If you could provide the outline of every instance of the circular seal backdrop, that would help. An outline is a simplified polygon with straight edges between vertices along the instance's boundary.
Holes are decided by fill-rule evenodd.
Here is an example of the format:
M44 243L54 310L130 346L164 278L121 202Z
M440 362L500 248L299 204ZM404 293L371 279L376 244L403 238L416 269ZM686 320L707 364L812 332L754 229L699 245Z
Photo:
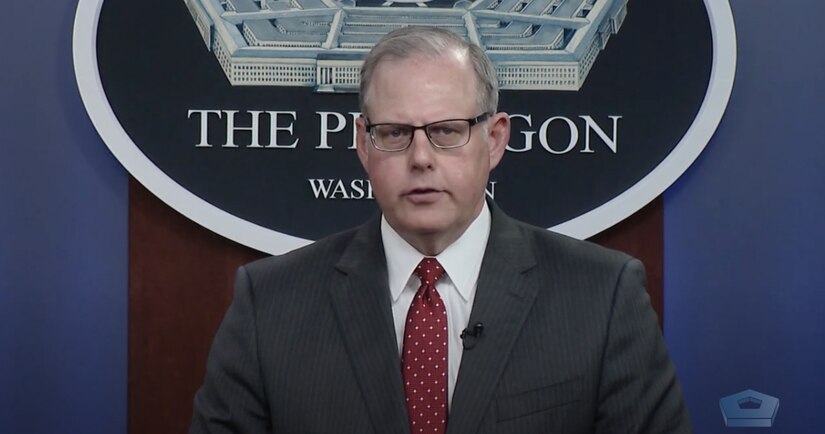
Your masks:
M707 144L722 117L731 92L735 71L735 34L729 3L722 1L599 0L595 2L535 0L518 3L519 13L529 14L532 5L580 5L569 19L530 16L537 22L519 28L513 23L499 27L495 8L507 2L480 0L472 3L435 0L418 9L418 4L321 0L176 0L116 1L80 0L74 27L74 65L79 88L88 113L107 146L134 177L167 204L208 229L253 248L276 255L364 221L376 208L354 150L354 122L358 109L354 65L369 47L355 29L372 19L446 22L470 14L484 44L498 69L502 85L500 109L512 115L512 137L502 164L492 174L488 192L512 216L579 238L586 238L619 222L659 195L687 169ZM508 39L507 32L531 32L557 49L552 56L527 58L512 47L524 39Z

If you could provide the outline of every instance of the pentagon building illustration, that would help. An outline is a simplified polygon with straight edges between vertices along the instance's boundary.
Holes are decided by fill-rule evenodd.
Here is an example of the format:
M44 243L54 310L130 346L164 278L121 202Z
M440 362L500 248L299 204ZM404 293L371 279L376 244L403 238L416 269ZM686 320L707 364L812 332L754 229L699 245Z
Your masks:
M385 34L399 27L414 25L430 25L445 28L482 47L495 64L501 89L577 91L581 88L599 52L604 49L611 35L618 32L627 14L627 0L408 0L387 1L371 0L184 0L207 47L216 56L231 85L278 86L311 86L318 92L354 92L358 91L360 66L369 49Z

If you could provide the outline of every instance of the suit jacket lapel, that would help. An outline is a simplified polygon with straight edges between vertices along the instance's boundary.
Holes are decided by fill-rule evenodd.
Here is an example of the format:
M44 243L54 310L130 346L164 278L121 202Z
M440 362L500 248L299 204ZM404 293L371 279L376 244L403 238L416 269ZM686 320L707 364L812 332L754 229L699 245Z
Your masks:
M394 329L387 279L386 261L380 234L380 216L376 216L358 230L335 267L339 272L336 280L330 284L330 296L357 380L368 409L376 433L409 433L400 368L400 361Z
M525 273L536 264L527 241L523 236L516 223L489 201L492 217L491 230L478 281L475 299L470 318L469 324L484 323L483 335L473 348L464 352L450 411L447 434L475 433L489 405L513 346L536 296L538 287L526 284Z

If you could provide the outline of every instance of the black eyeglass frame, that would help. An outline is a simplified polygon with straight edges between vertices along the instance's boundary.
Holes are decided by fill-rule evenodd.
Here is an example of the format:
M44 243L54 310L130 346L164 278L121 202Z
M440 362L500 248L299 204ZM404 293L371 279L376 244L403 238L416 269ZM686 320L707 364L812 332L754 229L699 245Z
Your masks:
M423 130L429 141L432 146L438 149L455 149L463 146L470 142L472 128L476 125L486 120L493 115L489 112L485 112L472 118L463 119L463 118L446 119L433 122L419 126L415 126L407 124L397 123L383 123L371 124L368 118L364 117L366 121L365 130L369 134L371 143L375 149L384 152L403 152L411 146L416 131L420 129ZM436 144L431 137L427 129L431 126L436 124L452 121L465 121L469 123L469 128L466 141L460 145L444 146ZM376 126L397 125L411 128L410 139L405 147L398 149L385 149L378 146L375 139L373 130Z

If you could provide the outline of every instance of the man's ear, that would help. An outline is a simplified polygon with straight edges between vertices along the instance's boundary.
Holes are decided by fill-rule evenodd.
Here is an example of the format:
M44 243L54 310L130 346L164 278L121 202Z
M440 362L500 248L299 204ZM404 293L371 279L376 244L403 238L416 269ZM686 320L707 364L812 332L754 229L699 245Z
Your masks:
M488 121L489 125L487 130L490 161L490 170L492 171L499 163L503 156L506 147L509 142L511 125L509 115L503 112L498 112Z
M355 121L356 133L356 148L359 159L366 173L369 174L368 167L369 150L368 147L368 135L366 131L366 120L363 116L359 116Z

